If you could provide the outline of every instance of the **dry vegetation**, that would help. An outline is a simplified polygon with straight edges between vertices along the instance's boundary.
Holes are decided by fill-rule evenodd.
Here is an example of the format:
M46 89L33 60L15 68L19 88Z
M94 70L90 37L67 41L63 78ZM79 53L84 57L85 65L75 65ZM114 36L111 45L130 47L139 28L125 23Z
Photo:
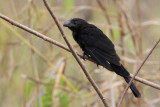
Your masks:
M0 0L0 18L2 18L2 14L26 26L39 32L42 37L46 35L50 38L37 38L32 31L32 34L14 26L5 21L0 19L0 107L77 107L103 107L103 104L93 87L88 81L81 68L71 53L67 52L68 48L59 31L57 26L44 5L43 0ZM122 62L132 75L138 68L153 46L160 37L160 19L159 8L160 0L91 0L66 0L48 0L49 3L54 13L62 25L65 20L75 17L80 17L85 19L99 27L114 43L116 47L117 53L121 56ZM127 85L123 79L115 74L101 67L97 67L93 62L81 60L85 66L85 68L89 73L100 89L109 106L114 107L118 104L124 90ZM136 84L142 95L141 99L135 99L130 90L128 90L122 102L121 107L158 107L160 104L160 88L154 88L139 82L134 81ZM138 76L144 79L152 82L159 87L160 82L160 43L155 49L140 71ZM77 44L74 41L69 30L65 28L64 31L70 43L77 52L81 54L81 50ZM52 44L56 41L63 44L65 50ZM52 40L48 42L43 40Z

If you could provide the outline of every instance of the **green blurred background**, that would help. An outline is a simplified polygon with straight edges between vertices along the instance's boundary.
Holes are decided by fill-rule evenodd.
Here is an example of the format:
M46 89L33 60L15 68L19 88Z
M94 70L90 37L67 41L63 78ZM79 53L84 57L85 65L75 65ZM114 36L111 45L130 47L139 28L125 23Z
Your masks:
M0 107L102 107L103 105L101 101L88 81L73 56L68 52L14 26L0 19ZM160 37L160 0L48 0L49 4L62 25L64 21L76 17L82 18L94 24L98 27L114 42L117 52L121 58L123 63L130 73L135 72L140 64L154 44ZM66 45L57 27L44 5L43 0L0 0L0 13L5 15L10 18L43 34ZM85 64L85 66L102 91L106 100L111 107L115 107L126 85L125 81L120 77L113 73L89 61L80 60ZM124 99L121 106L124 107L159 107L160 103L160 91L138 82L134 82L142 94L142 99L135 99L130 90L129 90ZM155 83L160 84L160 46L159 44L143 67L138 75L141 78L146 79ZM73 39L70 32L67 28L63 28L70 42L76 51L82 54L82 51ZM129 19L128 23L125 18L125 13ZM135 46L133 42L134 38L136 44ZM108 23L108 17L109 19L111 23ZM131 26L132 32L130 30L129 26ZM102 7L99 2L103 5ZM122 24L123 30L121 27Z

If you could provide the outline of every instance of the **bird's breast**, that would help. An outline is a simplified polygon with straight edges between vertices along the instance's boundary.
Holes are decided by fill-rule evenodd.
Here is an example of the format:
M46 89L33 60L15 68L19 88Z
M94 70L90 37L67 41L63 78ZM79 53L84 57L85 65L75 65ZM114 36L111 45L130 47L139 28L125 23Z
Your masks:
M84 51L85 45L83 38L82 39L81 35L77 34L73 34L73 37L75 41L79 44L80 48Z

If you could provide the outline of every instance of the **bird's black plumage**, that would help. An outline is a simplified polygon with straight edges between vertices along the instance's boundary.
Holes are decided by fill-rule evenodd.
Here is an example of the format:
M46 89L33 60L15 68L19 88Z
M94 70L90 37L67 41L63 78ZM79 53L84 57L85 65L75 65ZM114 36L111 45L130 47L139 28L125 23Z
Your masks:
M69 28L72 32L73 37L75 40L77 42L84 52L84 54L90 57L98 64L102 66L111 71L113 71L117 74L123 77L128 84L130 80L129 74L130 75L128 71L124 68L122 64L120 64L120 59L117 54L115 50L114 45L108 37L98 28L95 25L87 23L85 20L79 18L75 18L70 20L69 20L64 23L64 26ZM139 92L133 83L132 83L130 87L130 88L135 96L136 97L141 97L140 93Z

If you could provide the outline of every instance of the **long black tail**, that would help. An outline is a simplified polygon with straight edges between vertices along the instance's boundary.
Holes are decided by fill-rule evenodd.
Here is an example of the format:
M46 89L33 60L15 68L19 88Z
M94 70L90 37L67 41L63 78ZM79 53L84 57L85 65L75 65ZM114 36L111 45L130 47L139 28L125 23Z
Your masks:
M130 76L129 78L130 75L128 71L122 66L124 65L118 66L114 64L110 63L111 65L111 66L115 72L117 74L123 77L128 84L130 80ZM130 88L132 91L135 97L140 98L141 96L140 92L138 90L134 84L133 81L130 86Z

